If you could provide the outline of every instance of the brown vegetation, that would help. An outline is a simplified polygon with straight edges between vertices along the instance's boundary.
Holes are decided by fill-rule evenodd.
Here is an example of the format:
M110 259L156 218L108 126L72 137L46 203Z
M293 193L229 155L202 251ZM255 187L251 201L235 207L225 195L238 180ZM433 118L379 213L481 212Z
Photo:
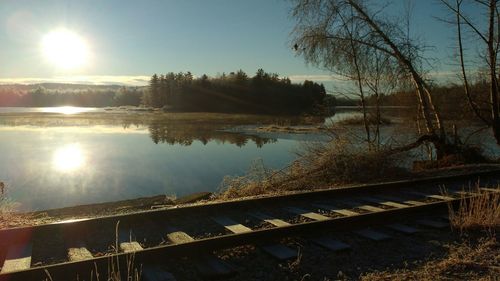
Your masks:
M367 118L367 120L368 124L373 125L384 125L391 125L392 121L388 118L380 117L381 118L376 118L376 116L370 115ZM365 121L363 117L361 116L357 116L350 118L341 120L336 124L343 125L363 125Z
M415 268L406 268L387 271L366 273L362 276L361 280L481 280L495 280L500 274L500 248L496 232L500 229L500 192L487 192L479 189L479 185L474 189L468 190L476 195L469 199L464 195L461 200L458 209L454 210L450 204L450 220L452 228L458 230L462 236L456 243L447 246L449 252L442 258L434 258Z
M479 231L485 231L490 235L494 235L498 229L500 231L500 193L496 192L484 191L478 187L468 192L473 192L474 196L468 199L465 195L462 196L460 204L457 210L454 210L450 205L450 221L453 228L459 230L460 233Z
M399 167L398 163L400 159L398 154L390 154L387 150L367 151L360 149L357 145L340 140L327 143L319 143L305 147L301 158L282 170L274 171L265 168L261 162L254 162L247 175L234 177L226 176L221 185L220 198L225 199L257 195L267 193L277 193L289 191L307 190L318 189L347 184L373 182L400 178L409 174L406 170Z
M430 281L441 280L493 280L500 275L500 268L498 265L500 261L500 249L496 238L480 239L477 243L470 243L464 242L448 246L448 255L444 258L429 261L422 265L415 268L405 268L392 271L374 272L362 275L360 279L373 281L384 280L426 280Z

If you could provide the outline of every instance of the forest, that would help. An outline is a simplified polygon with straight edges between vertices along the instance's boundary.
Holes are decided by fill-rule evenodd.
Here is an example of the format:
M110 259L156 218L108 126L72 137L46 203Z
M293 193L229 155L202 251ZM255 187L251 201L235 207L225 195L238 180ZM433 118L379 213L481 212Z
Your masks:
M0 89L0 106L32 106L37 107L70 105L74 106L95 107L122 106L142 106L160 108L170 111L181 112L213 112L236 113L291 114L323 114L333 99L325 99L326 93L323 85L307 80L300 84L292 83L289 78L282 78L276 73L268 73L260 68L253 77L249 77L243 70L213 77L205 75L195 78L191 72L168 73L164 75L153 74L147 87L96 86L70 85L58 88L56 84L41 84L34 87L12 85L8 86L4 85Z

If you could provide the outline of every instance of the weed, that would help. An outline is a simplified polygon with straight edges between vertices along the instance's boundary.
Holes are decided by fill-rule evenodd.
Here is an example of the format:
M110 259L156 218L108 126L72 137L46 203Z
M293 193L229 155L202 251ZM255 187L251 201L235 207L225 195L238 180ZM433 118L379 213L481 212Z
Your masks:
M479 188L479 183L475 188L467 191L475 195L469 198L463 193L461 198L459 207L455 211L450 205L450 221L453 228L459 230L460 233L475 231L485 231L491 235L493 235L500 226L500 192L493 192L485 191Z

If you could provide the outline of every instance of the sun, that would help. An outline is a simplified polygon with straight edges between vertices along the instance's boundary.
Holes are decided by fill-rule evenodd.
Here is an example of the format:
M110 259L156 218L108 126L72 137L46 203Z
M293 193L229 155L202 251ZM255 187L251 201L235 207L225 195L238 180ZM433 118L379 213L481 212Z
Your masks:
M51 63L57 67L66 70L76 69L86 64L88 60L88 46L84 39L74 32L64 29L59 29L50 32L43 37L41 44L44 57Z

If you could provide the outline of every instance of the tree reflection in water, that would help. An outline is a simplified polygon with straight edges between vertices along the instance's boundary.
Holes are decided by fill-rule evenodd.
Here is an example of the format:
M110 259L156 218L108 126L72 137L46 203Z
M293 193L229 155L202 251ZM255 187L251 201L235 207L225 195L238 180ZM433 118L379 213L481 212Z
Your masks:
M278 142L276 138L263 137L256 135L231 132L227 130L239 126L271 125L286 126L320 124L324 122L324 117L275 116L232 114L192 113L150 113L142 114L86 113L61 117L61 115L44 113L34 114L27 114L3 114L0 120L0 126L58 127L71 128L92 128L92 126L100 126L116 130L117 126L123 128L125 133L130 129L147 129L151 140L155 143L179 144L187 147L196 141L206 144L211 141L233 144L240 147L252 142L259 148L266 144Z
M273 138L266 138L255 135L251 135L229 132L222 131L215 128L210 128L210 126L201 126L198 124L184 124L157 122L151 122L148 126L149 133L152 141L157 144L159 143L178 144L186 146L192 145L193 141L199 141L205 145L209 142L214 140L214 141L233 144L239 147L246 145L249 141L253 141L259 148L268 143L275 143L277 140Z

